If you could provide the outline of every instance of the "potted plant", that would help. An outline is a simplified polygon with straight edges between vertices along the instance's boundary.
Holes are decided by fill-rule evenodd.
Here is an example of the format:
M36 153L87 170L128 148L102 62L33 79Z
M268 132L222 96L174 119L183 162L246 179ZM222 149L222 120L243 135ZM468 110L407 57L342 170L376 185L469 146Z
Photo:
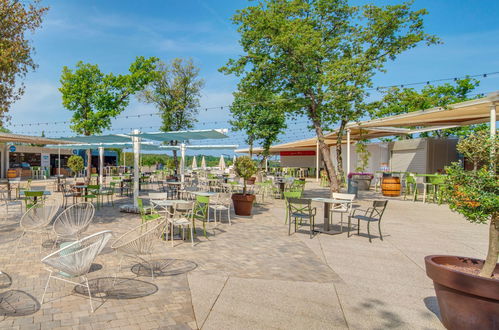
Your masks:
M353 181L358 183L357 184L358 190L362 190L366 191L370 189L371 182L374 176L372 173L365 173L359 172L361 173L349 173L348 176L349 181Z
M467 220L474 223L489 223L489 243L487 256L485 261L466 257L439 255L426 256L425 261L427 275L433 280L443 324L447 329L490 329L497 328L499 324L499 266L498 262L499 248L499 177L496 171L497 153L491 152L492 143L496 144L493 150L499 150L499 140L488 138L486 132L472 135L458 144L458 150L468 158L489 165L481 168L474 167L473 171L465 171L460 163L455 163L446 168L447 175L445 183L444 196L447 200L451 209L464 215ZM476 158L478 152L482 152L482 157ZM485 153L483 146L487 146ZM474 153L474 157L468 156Z
M78 173L84 169L84 162L82 157L77 155L73 155L68 158L67 165L71 170L74 174L76 180L76 178Z
M246 194L247 186L247 180L251 178L257 171L257 167L251 158L247 156L244 156L237 158L234 164L234 169L236 173L239 177L243 178L243 194L237 193L233 194L232 198L234 205L235 214L238 215L249 216L251 214L253 203L255 199L255 195L251 194Z

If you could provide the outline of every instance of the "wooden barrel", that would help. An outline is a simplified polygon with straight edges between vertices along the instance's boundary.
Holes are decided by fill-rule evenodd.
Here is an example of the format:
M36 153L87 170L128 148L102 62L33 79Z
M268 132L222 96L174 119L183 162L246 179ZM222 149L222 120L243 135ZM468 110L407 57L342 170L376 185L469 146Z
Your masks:
M19 175L16 174L18 173L16 169L9 169L7 172L7 178L15 178Z
M400 196L401 190L400 178L398 177L384 177L382 181L381 187L383 196L388 196L393 197Z

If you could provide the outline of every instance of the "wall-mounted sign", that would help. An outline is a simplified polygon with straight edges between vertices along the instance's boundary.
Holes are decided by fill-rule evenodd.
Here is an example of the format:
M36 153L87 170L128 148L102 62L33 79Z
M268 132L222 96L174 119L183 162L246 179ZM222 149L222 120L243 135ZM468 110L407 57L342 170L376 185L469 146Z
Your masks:
M41 156L41 167L50 167L50 154L42 153Z
M9 147L9 151L12 152L16 152L17 148L16 150L16 146L12 145L10 146Z
M77 149L73 149L72 152L73 155L77 155L78 154L78 150Z
M317 153L313 150L303 150L299 151L282 151L280 152L280 156L315 156L316 154Z

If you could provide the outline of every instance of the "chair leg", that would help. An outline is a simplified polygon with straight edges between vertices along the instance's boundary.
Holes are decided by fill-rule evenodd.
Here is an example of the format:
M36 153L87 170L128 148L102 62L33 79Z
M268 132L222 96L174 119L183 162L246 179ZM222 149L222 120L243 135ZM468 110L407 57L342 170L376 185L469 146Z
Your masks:
M44 301L44 297L48 288L50 279L51 277L52 272L49 272L49 276L46 283L43 295L42 296L40 304L42 305Z
M370 244L372 241L371 241L370 226L370 221L368 221L367 226L368 224L367 228L369 239Z
M380 239L383 240L383 238L381 230L380 222L378 220L378 228L380 236Z
M357 234L360 235L360 219L358 219L357 228Z
M347 233L347 237L350 237L350 230L351 222L351 218L352 217L348 216L348 224Z
M231 211L230 209L230 205L229 204L227 212L228 216L229 225L231 225L231 219L230 215Z
M89 299L90 305L92 313L94 312L94 308L93 307L91 293L88 281L88 278L85 276L83 276L84 279L86 283L87 291L88 289Z

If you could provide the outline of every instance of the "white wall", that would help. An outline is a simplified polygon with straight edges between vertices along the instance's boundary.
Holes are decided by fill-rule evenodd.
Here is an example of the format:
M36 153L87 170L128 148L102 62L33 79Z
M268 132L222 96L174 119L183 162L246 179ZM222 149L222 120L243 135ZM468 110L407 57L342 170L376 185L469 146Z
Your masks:
M378 143L373 143L367 144L367 149L371 154L368 164L364 171L365 172L373 173L379 170L383 162L388 164L389 160L389 152L388 143L380 142ZM350 144L350 172L354 172L356 167L359 160L355 151L355 143ZM343 168L346 172L347 168L347 147L345 143L342 147L342 158ZM336 148L334 145L331 149L331 157L334 165L336 166L337 162L336 159Z

